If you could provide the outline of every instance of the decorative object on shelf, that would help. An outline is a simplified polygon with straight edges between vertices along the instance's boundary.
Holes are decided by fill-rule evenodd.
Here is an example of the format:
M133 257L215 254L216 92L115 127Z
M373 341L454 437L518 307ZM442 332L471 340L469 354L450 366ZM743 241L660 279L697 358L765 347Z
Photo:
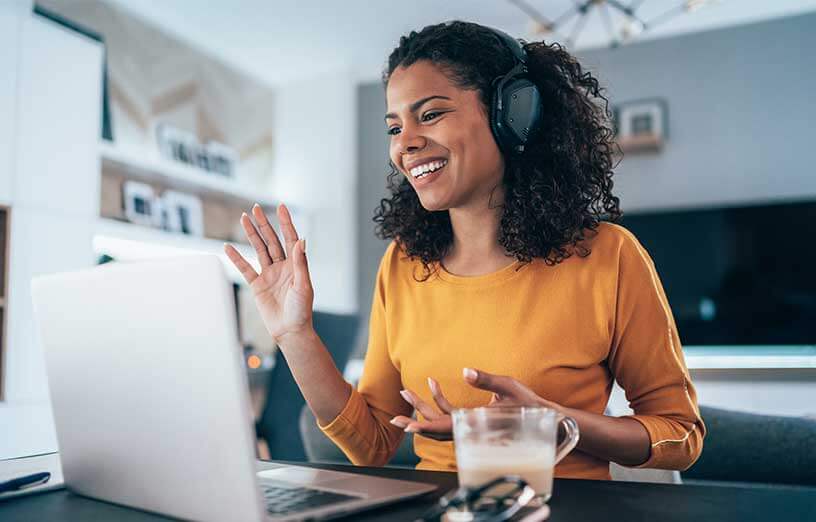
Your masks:
M533 6L529 0L507 0L532 19L534 36L553 35L568 47L573 47L591 16L600 17L608 35L610 47L615 47L633 40L641 34L658 26L680 15L694 11L703 6L715 3L719 0L675 0L673 7L663 11L651 11L647 20L642 7L646 0L631 0L625 3L621 0L575 0L569 9L553 19L546 17ZM559 34L571 21L572 25L568 35Z
M132 223L147 226L161 226L161 214L157 209L155 192L150 185L136 181L128 180L123 185L123 195L124 211L126 219Z
M623 153L658 152L662 149L668 135L668 113L667 104L664 99L654 98L633 101L617 104L613 108L613 116L618 145Z
M159 124L156 129L156 136L160 153L165 158L193 165L197 165L197 158L195 155L198 144L198 140L194 134L174 127L166 124Z
M206 151L206 157L208 158L209 170L230 178L234 177L235 173L235 167L238 161L238 157L236 151L231 147L214 141L210 141L205 145Z
M200 237L204 237L204 226L202 202L198 197L192 195L170 190L166 190L162 195L162 210L167 215L166 229L173 232Z
M163 156L172 160L182 162L201 169L230 178L234 177L238 156L233 148L219 142L211 141L202 145L194 134L163 123L157 126L156 133L159 149Z

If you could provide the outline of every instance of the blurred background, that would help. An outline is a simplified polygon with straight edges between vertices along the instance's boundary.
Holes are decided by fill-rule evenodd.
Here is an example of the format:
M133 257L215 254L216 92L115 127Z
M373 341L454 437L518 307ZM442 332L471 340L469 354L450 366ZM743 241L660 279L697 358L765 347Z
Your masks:
M316 327L350 381L359 378L375 272L387 244L374 237L373 210L386 194L387 140L383 120L385 98L380 76L387 57L404 33L446 20L463 19L497 27L515 36L563 43L605 86L623 154L614 183L625 214L624 221L652 255L672 306L701 404L743 413L800 417L816 415L816 250L812 233L816 212L816 175L811 157L816 109L813 97L816 0L648 0L316 1L281 1L1 0L0 7L0 399L0 459L56 451L43 358L32 321L29 287L31 276L99 264L197 252L221 254L223 241L235 242L251 258L237 219L255 201L271 212L280 201L289 204L301 235L307 238L316 297ZM262 457L297 460L315 456L308 413L237 272L224 264L234 286L240 334L237 345L245 355ZM616 389L609 411L625 411L625 400Z

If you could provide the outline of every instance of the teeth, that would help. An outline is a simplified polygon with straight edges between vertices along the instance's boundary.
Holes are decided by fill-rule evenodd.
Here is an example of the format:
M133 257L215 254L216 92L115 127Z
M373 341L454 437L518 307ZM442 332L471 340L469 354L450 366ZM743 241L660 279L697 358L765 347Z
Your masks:
M419 179L426 176L429 173L439 169L447 164L447 160L438 160L421 165L410 169L410 173L415 179Z

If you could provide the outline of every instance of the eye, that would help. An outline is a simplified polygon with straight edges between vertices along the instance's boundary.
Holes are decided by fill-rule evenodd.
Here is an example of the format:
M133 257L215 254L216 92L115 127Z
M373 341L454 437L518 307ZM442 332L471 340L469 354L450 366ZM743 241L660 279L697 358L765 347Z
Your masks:
M438 111L429 111L422 116L422 120L423 122L430 121L437 118L438 116L442 114L442 112Z
M395 126L387 129L387 134L391 136L393 136L399 134L400 130L400 128Z

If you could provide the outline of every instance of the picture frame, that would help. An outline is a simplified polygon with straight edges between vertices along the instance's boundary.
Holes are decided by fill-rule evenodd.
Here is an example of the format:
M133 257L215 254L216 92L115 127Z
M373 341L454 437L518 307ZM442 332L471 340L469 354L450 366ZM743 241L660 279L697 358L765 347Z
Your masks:
M203 205L201 200L197 197L193 195L171 190L167 190L162 195L161 200L162 212L166 217L165 228L172 232L198 237L204 237Z
M156 204L156 195L153 187L145 183L130 180L126 180L123 185L123 201L125 218L132 223L145 226L158 226L161 222L161 214Z
M662 150L668 138L668 109L666 100L659 98L648 98L616 104L613 109L613 118L616 141L623 153L658 152Z

